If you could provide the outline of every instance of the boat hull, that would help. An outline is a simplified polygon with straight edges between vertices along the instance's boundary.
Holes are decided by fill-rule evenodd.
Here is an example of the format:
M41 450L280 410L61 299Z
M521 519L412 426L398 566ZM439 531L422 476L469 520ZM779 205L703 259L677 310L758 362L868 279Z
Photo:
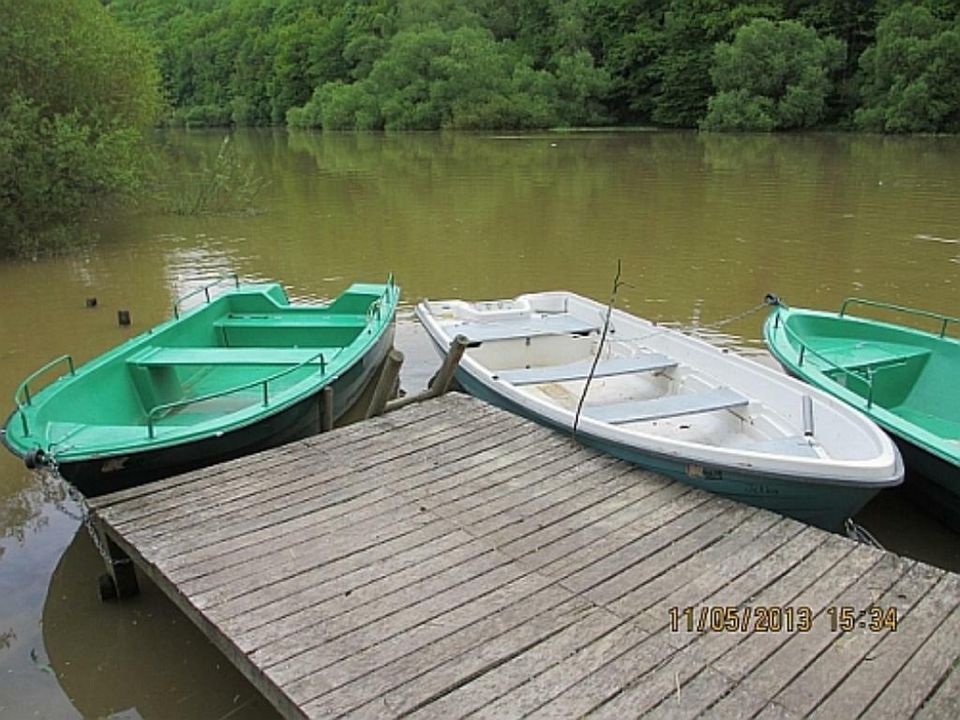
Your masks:
M321 429L321 388L282 410L263 416L256 422L246 426L211 435L192 442L136 452L123 452L103 454L93 458L58 462L57 469L61 476L88 498L138 486L163 478L198 469L289 443L319 433ZM341 373L328 386L333 389L335 425L350 422L361 408L393 344L395 327L392 321L368 352ZM5 442L11 452L24 457L17 449Z
M794 477L781 477L764 472L751 473L735 467L694 463L684 459L647 452L640 448L611 442L581 430L576 437L586 445L644 468L729 499L773 511L832 532L843 530L845 520L857 512L880 491L875 487L854 487L812 482L799 482ZM561 432L570 433L571 429L539 415L495 392L484 383L462 368L457 371L456 379L466 392L487 402Z
M879 402L869 403L866 398L824 372L824 367L841 376L839 365L831 363L828 349L812 355L817 362L804 362L795 344L805 339L798 336L792 339L783 332L782 325L791 317L809 317L815 321L840 326L835 331L837 337L848 332L855 340L860 332L864 339L861 344L866 350L884 342L896 342L902 348L915 344L918 348L935 352L938 345L956 344L954 340L880 322L817 311L778 307L771 312L764 326L764 338L771 353L786 373L832 395L863 412L888 433L898 447L908 472L904 488L905 494L931 515L956 531L960 531L960 466L956 452L945 455L944 442L905 419L895 407L884 407L883 396L878 392ZM898 400L909 408L909 393ZM920 442L917 438L926 438L927 442Z

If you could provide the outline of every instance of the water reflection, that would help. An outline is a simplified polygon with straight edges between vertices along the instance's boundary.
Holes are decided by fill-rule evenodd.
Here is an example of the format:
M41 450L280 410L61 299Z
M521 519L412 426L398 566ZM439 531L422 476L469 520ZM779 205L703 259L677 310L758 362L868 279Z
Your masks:
M156 587L141 577L141 595L122 603L100 603L95 590L95 580L103 566L84 528L80 527L53 572L42 614L43 638L52 671L77 710L89 718L103 717L133 708L146 720L154 718L221 718L246 719L278 717L272 708Z

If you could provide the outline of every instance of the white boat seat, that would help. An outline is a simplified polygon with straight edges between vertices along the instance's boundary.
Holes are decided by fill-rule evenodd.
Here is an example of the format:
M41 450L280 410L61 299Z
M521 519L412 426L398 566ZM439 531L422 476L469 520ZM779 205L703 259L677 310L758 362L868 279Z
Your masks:
M745 406L749 403L749 399L729 388L724 387L701 392L669 395L647 400L626 402L600 406L585 407L582 414L592 419L613 424L668 418L681 415L694 414Z
M496 373L496 378L516 385L525 385L587 379L594 360L590 359L568 364L520 369L503 370ZM677 361L665 355L653 353L633 357L608 359L598 362L593 377L598 378L637 373L651 372L676 367Z
M788 436L780 438L755 442L746 445L741 449L775 454L808 457L820 457L815 448L810 445L808 438L801 436Z
M465 336L471 342L531 337L545 335L572 334L586 334L600 331L601 327L595 322L583 320L566 313L562 313L538 318L524 316L514 320L501 320L490 322L468 322L448 327L453 336L460 334Z
M252 347L248 348L206 347L149 347L127 359L129 364L145 367L154 367L176 365L298 365L309 361L322 352L324 362L329 362L341 348L286 348ZM316 357L315 363L320 364L320 358Z

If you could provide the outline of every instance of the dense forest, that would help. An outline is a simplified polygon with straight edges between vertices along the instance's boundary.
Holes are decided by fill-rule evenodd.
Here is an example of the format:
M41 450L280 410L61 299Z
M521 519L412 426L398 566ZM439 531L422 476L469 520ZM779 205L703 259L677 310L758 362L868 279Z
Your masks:
M473 129L642 124L722 130L780 130L828 126L891 132L960 131L960 0L754 0L268 0L105 0L114 17L146 34L154 43L173 122L195 125L278 125L331 129Z

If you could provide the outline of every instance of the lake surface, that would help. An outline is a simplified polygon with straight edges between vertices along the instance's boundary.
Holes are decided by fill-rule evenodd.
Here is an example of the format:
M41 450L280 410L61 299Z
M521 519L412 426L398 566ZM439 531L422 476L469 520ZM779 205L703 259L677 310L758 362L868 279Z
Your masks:
M563 288L607 300L619 258L624 272L616 304L638 315L690 328L723 325L713 339L760 354L762 311L722 322L756 308L768 291L791 304L831 309L852 294L960 315L960 138L884 138L825 134L788 136L705 136L692 133L617 133L324 135L248 131L232 136L230 148L264 185L248 212L187 217L157 210L154 202L123 212L105 212L82 228L94 240L63 258L0 262L0 399L8 410L20 379L55 356L70 352L79 363L168 317L175 297L231 271L246 280L273 279L283 282L292 298L314 300L334 296L353 280L380 281L393 271L404 291L397 343L407 356L403 377L406 388L421 388L438 363L413 322L411 307L422 297L497 298L534 290ZM31 474L5 451L0 467L0 717L271 718L272 710L153 585L142 580L142 597L121 605L99 603L95 594L100 562L78 520L79 509L55 481ZM893 493L874 501L859 518L888 548L960 571L959 540ZM190 198L205 182L196 174L222 147L223 133L171 131L156 138L173 163L171 196ZM133 326L118 327L118 309L130 310Z

